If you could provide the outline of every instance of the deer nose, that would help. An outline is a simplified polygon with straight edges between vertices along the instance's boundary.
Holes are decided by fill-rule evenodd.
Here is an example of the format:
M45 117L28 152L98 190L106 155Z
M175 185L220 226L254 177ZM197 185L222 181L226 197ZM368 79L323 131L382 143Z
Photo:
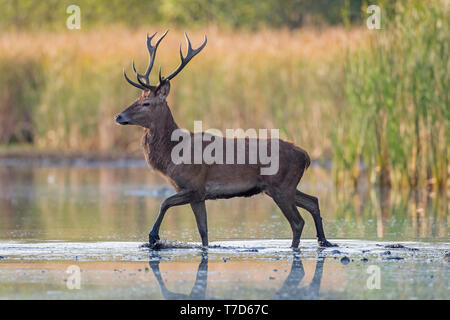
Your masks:
M130 121L127 116L126 116L121 113L122 114L117 115L115 118L115 122L122 125L126 125L130 123L129 121Z

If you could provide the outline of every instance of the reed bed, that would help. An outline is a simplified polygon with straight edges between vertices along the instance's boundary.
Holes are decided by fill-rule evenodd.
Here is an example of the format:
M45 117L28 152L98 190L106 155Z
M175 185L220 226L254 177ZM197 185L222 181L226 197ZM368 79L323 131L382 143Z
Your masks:
M336 147L334 155L335 163L336 180L357 182L362 174L368 175L370 181L381 185L424 186L445 188L448 182L450 147L449 123L450 115L449 95L450 71L450 13L448 2L440 1L423 2L419 1L397 2L396 14L392 20L386 20L384 30L371 34L368 46L347 56L344 72L345 76L345 96L346 106L341 113L341 125L335 132L334 140ZM362 173L361 162L368 169Z

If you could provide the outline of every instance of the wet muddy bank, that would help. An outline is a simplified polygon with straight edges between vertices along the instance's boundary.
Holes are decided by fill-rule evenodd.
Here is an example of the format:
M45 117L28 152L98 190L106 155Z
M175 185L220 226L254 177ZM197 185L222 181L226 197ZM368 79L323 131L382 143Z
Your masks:
M338 248L318 249L315 240L303 240L300 250L289 249L290 240L278 240L224 241L214 242L208 250L202 250L199 243L165 243L166 249L150 251L139 242L64 242L58 241L38 242L0 241L0 298L5 299L165 299L447 299L449 290L449 265L445 258L450 249L450 242L433 243L413 242L393 243L389 242L352 240L332 240L339 244ZM74 289L73 274L71 270L78 270L79 287Z
M290 248L290 240L268 240L222 241L212 241L207 249L203 248L200 242L182 242L166 240L162 240L158 251L150 249L143 242L75 242L53 241L38 242L34 241L0 241L0 262L17 261L62 261L66 260L77 261L139 261L161 257L171 257L186 257L203 253L215 255L230 259L234 257L241 259L272 260L285 258L295 254L303 258L326 257L338 260L344 264L360 261L364 262L375 261L440 261L445 262L450 251L450 242L407 242L397 243L378 241L332 239L339 247L327 248L321 248L317 246L317 241L313 239L302 240L299 250Z

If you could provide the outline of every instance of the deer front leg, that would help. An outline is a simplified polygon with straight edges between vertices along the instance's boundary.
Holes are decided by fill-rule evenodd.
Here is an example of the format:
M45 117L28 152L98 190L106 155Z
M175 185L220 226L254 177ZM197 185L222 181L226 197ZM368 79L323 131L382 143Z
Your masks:
M152 229L149 234L149 244L152 249L159 239L159 229L165 214L167 210L171 207L186 204L191 202L193 197L193 192L189 190L182 190L176 194L169 197L165 199L161 205L160 210L154 225Z
M199 232L201 237L203 247L206 248L208 247L208 241L207 220L206 209L205 205L205 201L201 201L197 202L192 202L191 205L193 211L195 216L198 229Z

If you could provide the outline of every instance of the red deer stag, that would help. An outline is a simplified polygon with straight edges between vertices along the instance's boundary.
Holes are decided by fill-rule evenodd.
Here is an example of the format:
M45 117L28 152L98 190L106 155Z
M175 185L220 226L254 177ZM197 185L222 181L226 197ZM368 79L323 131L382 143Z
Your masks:
M149 54L149 64L145 74L137 73L133 60L132 66L138 82L131 81L124 71L124 76L127 82L143 91L140 97L114 119L117 123L123 125L137 125L145 128L142 144L147 162L150 166L164 175L178 192L163 201L155 223L149 234L149 244L151 248L158 248L159 230L165 214L169 207L190 204L195 216L203 247L208 247L206 200L215 199L225 199L235 197L248 197L263 192L273 199L290 224L293 233L292 248L298 248L304 222L296 207L300 207L310 212L314 221L319 245L325 247L334 246L325 237L317 198L297 190L297 186L304 172L310 164L310 159L306 151L288 142L278 139L278 171L271 175L261 175L260 170L264 165L259 161L253 164L197 163L175 163L170 156L177 142L171 139L172 133L179 128L173 117L166 100L170 90L170 81L206 46L207 40L205 35L204 41L200 47L193 49L186 33L187 52L185 57L180 46L181 63L175 71L167 77L163 77L159 68L159 85L151 85L149 78L154 62L158 46L167 33L167 31L152 45L152 39L156 34L147 37L147 46ZM245 153L248 160L250 138L234 138L232 142L242 143L244 139ZM211 136L225 144L229 138L217 136ZM198 135L207 135L202 133L188 133L193 140ZM200 142L203 149L208 145L204 142ZM261 138L255 138L258 142ZM273 139L269 138L266 143Z

